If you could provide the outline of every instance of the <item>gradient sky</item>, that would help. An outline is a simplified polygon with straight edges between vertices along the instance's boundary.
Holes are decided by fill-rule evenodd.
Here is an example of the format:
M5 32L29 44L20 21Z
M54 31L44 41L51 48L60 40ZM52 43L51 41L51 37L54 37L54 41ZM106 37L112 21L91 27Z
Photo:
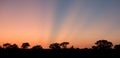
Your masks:
M45 48L48 48L49 44L52 43L56 42L60 43L61 42L66 41L70 42L70 45L73 45L80 48L89 47L93 45L97 40L104 39L111 41L114 44L120 44L120 0L0 0L0 45L7 42L10 43L16 43L20 46L23 42L29 42L32 46L40 44L41 45Z

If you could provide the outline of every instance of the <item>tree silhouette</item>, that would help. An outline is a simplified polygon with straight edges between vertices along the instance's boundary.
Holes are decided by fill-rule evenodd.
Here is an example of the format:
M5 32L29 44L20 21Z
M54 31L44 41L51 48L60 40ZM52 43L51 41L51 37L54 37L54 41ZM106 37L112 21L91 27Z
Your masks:
M33 46L32 49L42 49L44 48L40 45L35 45L37 46Z
M3 43L3 48L6 48L4 49L9 48L11 47L11 44L9 43L5 43L4 45Z
M92 57L96 56L97 57L102 57L100 56L104 57L108 56L107 57L111 56L109 57L114 56L112 57L118 56L119 58L120 52L120 44L114 46L114 49L110 48L113 46L112 42L110 42L106 40L99 40L95 42L96 45L91 47L94 49L88 48L74 48L73 44L71 47L67 48L67 46L69 43L70 42L55 43L50 44L49 47L50 48L52 49L43 49L41 45L36 45L29 49L27 48L31 45L30 44L26 42L21 44L22 49L19 49L17 44L4 43L2 47L0 45L0 55L5 57L10 56L12 57L17 56L16 58L20 56L21 57L28 57L28 58L32 57L36 58L34 57L38 57L40 58L41 56L48 57L46 56L58 57L62 56L63 57L67 57L65 56L70 57L68 56L73 57L82 57L82 56L87 58L88 57L92 56ZM62 48L64 49L61 49Z
M61 49L60 44L58 43L53 43L51 44L50 44L49 48L54 49Z
M23 43L21 47L23 49L29 49L27 48L31 45L27 42L25 43Z
M115 45L114 48L115 49L120 49L120 43L119 45Z
M113 45L112 42L110 42L106 40L98 40L95 44L97 45L92 47L92 48L99 49L111 49Z
M63 49L67 49L67 44L68 46L69 42L63 42L59 45L62 46Z
M95 46L92 46L92 49L97 49L99 47Z
M12 46L11 44L11 48L16 49L18 49L18 45L17 44L13 44Z

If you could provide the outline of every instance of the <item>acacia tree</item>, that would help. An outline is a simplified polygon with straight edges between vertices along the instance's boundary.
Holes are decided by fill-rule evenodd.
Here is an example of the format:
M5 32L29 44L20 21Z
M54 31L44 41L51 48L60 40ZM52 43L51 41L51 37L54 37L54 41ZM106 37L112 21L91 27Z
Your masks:
M62 46L63 49L67 49L67 44L68 46L69 42L63 42L59 45Z
M98 40L95 44L97 45L92 47L94 48L92 49L111 49L113 45L112 42L110 42L106 40Z
M53 43L51 44L50 44L49 48L54 49L61 49L60 44L58 43Z
M27 48L31 45L27 42L25 43L23 43L21 47L23 49L29 49Z

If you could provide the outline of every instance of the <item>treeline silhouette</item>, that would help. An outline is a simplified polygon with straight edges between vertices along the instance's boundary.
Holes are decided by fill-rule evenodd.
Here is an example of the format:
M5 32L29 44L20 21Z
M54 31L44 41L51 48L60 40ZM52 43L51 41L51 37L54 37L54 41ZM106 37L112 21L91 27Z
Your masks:
M10 56L9 57L13 56L11 57L15 57L16 54L16 57L25 57L23 56L30 57L38 57L38 58L43 56L44 57L50 56L55 57L59 57L57 56L62 57L66 56L69 57L67 56L74 57L91 57L89 56L95 57L100 56L98 57L111 56L109 57L115 56L113 57L118 56L116 57L120 56L120 44L116 45L113 45L113 43L107 40L99 40L95 42L95 46L93 46L90 48L81 48L83 49L78 48L74 48L74 46L72 46L68 48L67 45L71 44L69 42L55 43L51 43L49 46L50 49L45 49L40 45L36 45L30 48L29 49L30 45L28 42L22 43L21 47L17 47L19 46L16 44L4 43L3 46L0 46L0 56L6 57Z
M97 50L105 49L120 49L120 44L116 45L113 46L113 43L109 41L105 40L99 40L95 42L95 46L93 46L90 48L82 48L85 49L99 49ZM17 44L4 43L3 46L0 46L0 49L45 49L40 45L36 45L31 48L29 48L30 46L31 45L27 42L24 43L23 42L20 48L19 48ZM81 49L79 48L74 48L74 46L72 46L69 48L66 46L70 44L69 42L63 42L61 43L53 43L49 45L49 48L52 49ZM112 48L112 47L113 47L114 48Z

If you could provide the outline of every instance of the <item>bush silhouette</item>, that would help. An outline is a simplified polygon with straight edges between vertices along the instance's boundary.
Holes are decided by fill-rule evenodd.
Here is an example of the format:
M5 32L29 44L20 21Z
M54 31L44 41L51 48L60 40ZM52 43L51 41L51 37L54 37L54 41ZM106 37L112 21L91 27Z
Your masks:
M71 49L75 49L73 45L69 48Z
M25 43L23 43L21 47L23 49L29 49L27 48L31 45L27 42Z
M114 48L115 49L120 49L120 43L119 45L115 45Z
M32 49L42 49L44 48L40 45L35 45L37 46L33 46Z
M0 46L0 49L2 49L2 46Z
M11 48L11 44L9 43L4 43L3 46L4 49Z
M18 49L18 45L17 44L13 44L12 46L11 44L11 48L16 49Z

